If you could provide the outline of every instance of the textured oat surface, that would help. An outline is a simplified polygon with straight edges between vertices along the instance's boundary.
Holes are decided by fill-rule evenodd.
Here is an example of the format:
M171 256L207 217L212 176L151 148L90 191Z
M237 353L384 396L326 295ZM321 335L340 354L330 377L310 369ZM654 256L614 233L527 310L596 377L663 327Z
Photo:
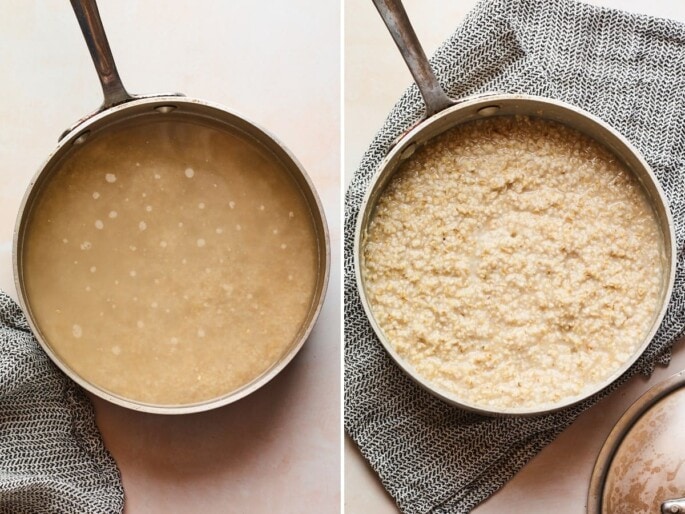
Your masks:
M637 181L607 151L582 134L558 124L528 117L500 117L459 126L428 143L403 164L382 195L369 229L364 250L366 286L375 317L395 350L421 375L442 390L479 407L520 408L560 403L601 383L628 361L653 324L662 285L661 235L658 223Z

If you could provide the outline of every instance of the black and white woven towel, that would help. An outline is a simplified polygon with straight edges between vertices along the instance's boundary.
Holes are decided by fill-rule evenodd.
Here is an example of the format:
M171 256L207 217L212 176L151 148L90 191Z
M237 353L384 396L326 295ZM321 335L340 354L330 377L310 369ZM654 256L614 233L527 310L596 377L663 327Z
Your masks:
M420 389L393 364L367 322L358 297L353 268L353 236L360 203L375 170L394 139L422 115L423 104L416 86L410 87L392 111L369 148L347 192L345 202L345 356L345 426L404 513L464 513L492 494L584 411L636 373L651 373L656 362L667 363L673 342L682 336L685 325L685 78L685 24L590 6L571 0L486 0L479 4L431 60L439 80L453 98L489 91L533 94L559 99L586 109L619 130L647 157L665 191L675 220L679 255L674 295L663 324L645 354L618 382L581 404L553 414L527 419L492 419L453 408Z
M23 314L15 302L4 293L0 293L0 514L116 514L123 511L124 494L116 464L104 446L94 420L94 413L90 402L81 389L58 369L42 350L30 331Z

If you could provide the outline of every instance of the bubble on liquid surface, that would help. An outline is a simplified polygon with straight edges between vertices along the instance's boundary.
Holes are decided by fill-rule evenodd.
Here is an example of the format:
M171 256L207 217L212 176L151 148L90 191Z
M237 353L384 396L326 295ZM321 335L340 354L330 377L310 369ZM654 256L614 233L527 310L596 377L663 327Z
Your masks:
M90 250L92 247L92 243L89 241L84 241L80 246L81 250Z
M116 218L118 216L118 212L114 210L113 210L109 212L108 216L112 219Z
M131 270L130 272L129 270L129 275L132 277L136 277L137 273L135 270Z
M92 198L97 200L100 196L100 193L96 191L92 193Z
M90 271L91 273L95 273L97 270L98 269L94 266L92 266L91 268L90 266Z
M294 213L295 212L291 211L289 213L289 218L292 218L290 219L294 218Z
M147 205L145 208L145 209L147 212L151 212L153 209L151 205Z
M172 337L171 336L170 341L173 344L177 344L178 342L178 338L174 337Z
M67 238L63 238L62 240L63 244L64 242L65 244L69 242Z
M160 241L160 247L165 248L167 247L167 242L165 241Z
M234 201L229 201L229 207L232 209L234 209L236 204L235 203Z
M118 355L121 354L121 349L118 345L114 345L111 350L114 355Z
M205 208L205 204L204 202L200 202L198 205L199 210L200 209L204 209Z
M265 206L264 205L260 205L259 208L260 211L264 211L265 210Z
M101 230L104 228L104 223L100 220L96 220L94 224L96 229Z
M139 230L142 231L146 230L147 229L147 225L145 221L140 221L138 225Z
M240 224L237 224L236 226L236 230L238 231L242 230L240 229L242 228Z
M281 249L285 249L284 250L287 248L287 244L283 243L280 245Z
M138 320L136 323L137 328L141 329L144 328L144 322L142 320Z
M200 247L204 247L206 245L206 241L202 238L199 238L197 241L197 246Z
M201 328L199 328L197 332L198 337L204 337L205 335L205 331Z
M153 308L157 308L158 307L158 303L154 301L151 303L151 307Z
M117 179L115 174L111 173L107 173L105 176L105 180L109 183L113 183L116 182Z
M81 338L83 333L81 325L75 324L72 327L72 333L75 338Z
M185 175L187 178L191 178L194 176L195 172L193 169L189 167L185 169Z
M221 234L223 233L223 229L221 228L216 228L216 232L217 234Z

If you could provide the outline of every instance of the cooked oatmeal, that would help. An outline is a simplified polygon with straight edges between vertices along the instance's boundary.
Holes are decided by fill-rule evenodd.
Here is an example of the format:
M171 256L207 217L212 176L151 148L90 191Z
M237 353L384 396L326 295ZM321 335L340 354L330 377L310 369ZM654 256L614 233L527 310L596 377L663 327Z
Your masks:
M608 151L584 135L558 124L528 117L501 117L469 123L455 128L432 140L406 161L391 180L378 203L363 245L363 273L367 295L377 322L398 354L434 386L474 406L509 409L559 404L605 381L629 359L650 329L657 310L662 280L661 235L658 223L638 182Z

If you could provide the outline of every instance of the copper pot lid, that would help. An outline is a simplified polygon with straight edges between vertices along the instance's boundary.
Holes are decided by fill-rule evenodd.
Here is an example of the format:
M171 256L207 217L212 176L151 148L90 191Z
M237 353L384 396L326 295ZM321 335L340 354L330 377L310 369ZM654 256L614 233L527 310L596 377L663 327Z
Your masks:
M621 418L608 437L599 455L592 475L588 499L588 513L616 514L621 513L662 513L666 514L685 513L685 447L682 443L685 423L685 371L682 371L649 390L634 403Z

